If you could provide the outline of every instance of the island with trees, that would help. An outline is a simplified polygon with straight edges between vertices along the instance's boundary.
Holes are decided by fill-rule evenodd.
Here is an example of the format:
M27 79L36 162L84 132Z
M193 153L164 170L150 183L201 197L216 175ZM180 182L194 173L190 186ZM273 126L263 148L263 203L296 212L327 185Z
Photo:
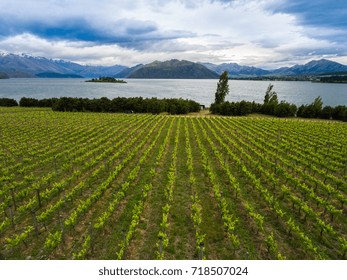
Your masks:
M114 78L115 77L101 77L97 78L94 78L90 80L85 81L87 82L104 83L127 83L126 81Z

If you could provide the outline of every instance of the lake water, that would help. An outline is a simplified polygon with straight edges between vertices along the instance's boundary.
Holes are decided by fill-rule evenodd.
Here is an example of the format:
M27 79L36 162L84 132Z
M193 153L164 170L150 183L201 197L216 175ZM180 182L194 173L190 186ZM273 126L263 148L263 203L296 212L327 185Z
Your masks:
M18 101L23 97L32 97L38 99L67 96L68 97L98 98L103 97L107 97L111 99L117 97L138 97L177 98L192 99L204 105L209 106L214 100L214 96L218 80L194 80L152 79L148 80L144 79L126 79L127 84L90 83L86 83L84 79L8 79L0 80L0 97L14 98ZM280 101L284 100L297 105L306 104L310 104L316 97L321 96L324 104L332 106L341 105L347 105L347 84L329 84L305 82L287 81L273 81L274 89L277 93ZM231 101L239 101L244 100L262 103L269 81L251 81L229 80L230 93L225 99Z

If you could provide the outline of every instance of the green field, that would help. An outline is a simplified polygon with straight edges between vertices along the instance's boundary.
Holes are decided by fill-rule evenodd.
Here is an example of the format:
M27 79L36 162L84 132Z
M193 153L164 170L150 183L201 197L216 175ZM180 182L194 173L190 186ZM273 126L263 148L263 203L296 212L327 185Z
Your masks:
M253 117L178 116L134 114L60 113L47 110L0 107L0 259L242 259L347 259L347 123Z

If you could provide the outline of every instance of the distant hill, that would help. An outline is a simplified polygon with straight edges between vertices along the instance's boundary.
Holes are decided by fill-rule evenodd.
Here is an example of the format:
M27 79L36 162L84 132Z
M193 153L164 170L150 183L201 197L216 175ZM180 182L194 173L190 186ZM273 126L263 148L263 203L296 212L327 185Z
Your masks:
M200 64L184 60L181 61L176 59L171 60L162 62L158 61L155 61L149 64L144 65L141 67L131 72L128 76L128 78L140 78L153 79L151 78L160 79L214 79L219 77L219 75L213 71Z
M347 66L339 63L324 59L320 59L322 60L315 60L311 61L306 64L302 65L296 65L292 67L287 67L281 68L271 71L271 74L284 75L317 75L325 73L343 72L347 71Z
M319 75L323 73L327 73L342 72L347 71L347 66L325 59L320 60L313 60L306 64L302 65L297 65L290 67L284 67L273 70L266 70L259 68L248 66L242 66L235 63L222 64L218 65L209 63L202 63L203 65L219 74L223 73L224 71L228 72L230 77L251 77L274 76L291 76L314 75Z
M219 74L219 75L226 71L228 72L230 77L243 77L262 76L270 74L270 71L264 70L263 69L250 66L242 66L236 63L226 63L218 65L210 63L200 63L209 69Z
M6 73L10 77L37 77L38 74L43 73L50 73L65 74L76 75L86 77L114 76L119 72L127 68L128 67L120 65L108 66L94 66L82 65L68 61L48 59L43 57L36 57L26 54L13 54L0 52L0 72Z
M117 78L127 78L130 74L143 67L145 65L141 64L139 64L135 66L130 68L127 68L121 71L114 76Z
M51 72L65 74L72 73L74 72L65 67L56 63L52 60L47 59L42 57L35 57L25 54L18 55L12 54L2 54L0 57L0 71L7 73L11 77L35 77L36 74L44 72Z

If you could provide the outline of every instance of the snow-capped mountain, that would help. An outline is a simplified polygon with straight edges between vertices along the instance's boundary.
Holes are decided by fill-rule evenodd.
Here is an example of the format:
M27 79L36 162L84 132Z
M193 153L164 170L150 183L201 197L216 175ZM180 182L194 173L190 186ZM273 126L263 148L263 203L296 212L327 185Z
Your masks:
M0 72L3 76L14 77L27 77L46 76L52 76L52 74L66 75L76 75L88 78L104 76L121 77L125 78L139 75L148 76L148 68L155 66L158 68L156 74L152 77L162 77L164 71L167 71L167 77L177 77L172 73L179 71L180 73L180 79L187 75L194 76L200 68L196 66L194 71L190 74L177 70L180 63L175 66L175 59L166 62L159 65L164 67L157 67L158 62L154 62L147 65L140 65L130 68L122 65L106 66L94 66L82 65L72 62L59 59L48 59L44 57L36 57L26 53L18 54L12 54L4 51L0 51ZM219 65L208 63L200 63L210 70L214 73L220 74L226 70L231 77L251 77L274 76L299 76L308 75L310 76L329 73L342 72L347 72L347 66L339 63L324 59L311 61L303 65L296 65L292 67L284 67L273 70L265 70L250 66L242 66L235 63L228 63ZM170 64L170 72L165 67ZM194 64L192 61L187 64ZM142 72L147 71L145 75Z
M0 72L5 73L10 77L34 77L38 74L45 73L70 74L86 77L113 76L128 67L117 65L108 67L102 66L87 66L67 61L61 60L48 59L43 57L36 57L26 53L18 54L13 54L1 51L0 52Z

